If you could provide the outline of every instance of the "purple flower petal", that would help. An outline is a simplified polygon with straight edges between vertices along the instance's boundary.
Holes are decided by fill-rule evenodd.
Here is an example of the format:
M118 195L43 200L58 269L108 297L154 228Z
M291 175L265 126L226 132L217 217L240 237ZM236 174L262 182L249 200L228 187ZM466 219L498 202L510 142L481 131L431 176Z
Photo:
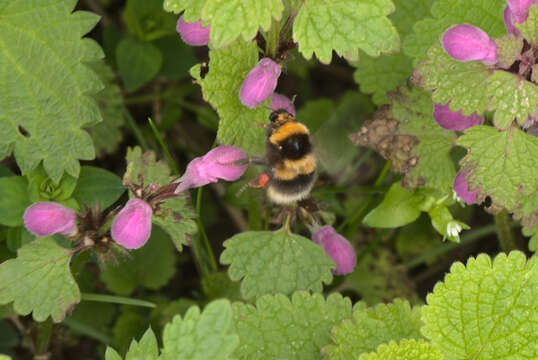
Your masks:
M237 180L246 171L247 165L236 165L235 162L239 160L247 159L247 155L240 149L232 146L219 146L206 153L204 156L193 159L188 165L184 175L176 181L180 183L174 192L177 193L184 191L190 188L199 187L207 184L216 182L220 179L231 181Z
M289 113L295 116L295 109L294 105L289 98L283 95L279 94L275 92L276 93L273 93L271 98L270 107L273 110L278 110L283 109L287 111Z
M76 230L75 221L75 213L70 209L57 203L51 202L39 202L33 204L26 209L23 217L25 226L30 232L37 236L46 236L58 233L65 235L73 234Z
M494 40L490 39L488 35L482 30L473 26L464 24L453 27L445 31L442 40L443 47L448 54L455 59L461 61L471 61L473 60L480 61L487 65L491 65L497 63L497 48Z
M484 119L480 116L475 113L468 116L463 116L461 110L454 112L449 109L449 103L444 105L434 104L434 109L433 116L436 122L443 128L447 130L455 130L462 131L468 128L473 126L482 124Z
M515 28L513 15L509 7L507 6L504 11L504 21L506 29L508 34L512 34L516 36L520 35L519 34L519 31Z
M332 270L333 274L342 275L347 274L352 272L356 264L356 255L352 246L346 238L337 233L333 227L327 225L314 230L312 237L313 241L322 247L330 258L334 261L337 266L336 270Z
M117 242L126 248L131 249L135 249L144 245L147 241L151 233L152 221L151 223L152 210L150 205L141 199L131 199L116 216L113 221L111 229L112 238Z
M538 4L538 0L507 0L507 6L510 10L512 14L513 18L512 19L517 23L521 23L527 20L529 9L532 4Z
M202 27L199 20L193 23L188 23L183 20L183 16L181 16L178 21L176 29L180 35L184 42L192 46L206 46L209 42L210 26Z
M263 58L247 75L240 90L240 99L243 104L251 108L254 108L267 99L275 90L281 71L280 66L275 62L269 58Z
M463 200L466 204L472 204L476 203L477 195L480 187L479 187L473 191L470 191L468 184L465 179L468 173L458 172L454 180L453 185L453 189L457 196Z

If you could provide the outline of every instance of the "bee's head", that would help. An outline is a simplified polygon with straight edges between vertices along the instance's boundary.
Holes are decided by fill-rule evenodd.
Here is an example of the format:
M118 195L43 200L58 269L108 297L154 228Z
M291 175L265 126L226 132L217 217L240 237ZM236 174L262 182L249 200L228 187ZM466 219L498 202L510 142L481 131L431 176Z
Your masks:
M269 117L272 125L278 127L283 125L284 123L292 121L296 121L295 117L286 110L284 109L279 109L272 112Z

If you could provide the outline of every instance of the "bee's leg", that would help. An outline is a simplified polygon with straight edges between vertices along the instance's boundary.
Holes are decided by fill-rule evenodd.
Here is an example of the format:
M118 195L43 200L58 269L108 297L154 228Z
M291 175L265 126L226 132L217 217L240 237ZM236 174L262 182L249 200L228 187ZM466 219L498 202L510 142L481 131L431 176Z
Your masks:
M245 184L240 189L236 194L236 197L239 197L243 191L244 192L247 188L255 188L257 189L265 187L265 186L269 181L270 180L269 176L265 173L260 173L257 178L253 179Z

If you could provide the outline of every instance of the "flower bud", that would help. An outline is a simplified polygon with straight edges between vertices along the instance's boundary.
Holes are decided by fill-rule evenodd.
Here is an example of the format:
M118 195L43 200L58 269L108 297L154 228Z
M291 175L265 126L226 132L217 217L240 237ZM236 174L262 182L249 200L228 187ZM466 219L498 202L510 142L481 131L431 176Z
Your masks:
M473 126L482 124L484 119L480 116L475 113L468 116L463 116L461 110L454 112L449 109L450 102L444 105L434 104L434 109L433 116L436 122L443 128L447 130L455 130L462 131L468 128Z
M37 236L46 236L58 233L64 235L70 235L76 232L75 219L75 213L70 209L60 204L53 202L39 202L33 204L26 209L23 217L25 226L30 232Z
M519 35L519 31L515 28L513 15L509 7L507 6L504 11L504 21L506 29L508 34L512 34L516 36L518 36Z
M521 23L527 20L529 9L532 4L538 4L538 0L507 0L507 6L512 14L512 19L517 23Z
M333 227L327 225L322 227L314 228L312 236L313 241L322 247L330 258L334 261L337 266L336 270L332 270L333 274L342 275L347 274L352 272L356 264L356 255L352 246L348 240L341 235L337 233Z
M497 49L495 41L488 36L484 31L474 26L464 24L455 26L445 31L443 35L442 42L443 47L448 54L455 59L461 61L470 61L474 60L479 61L487 65L494 65L497 61Z
M151 220L152 212L151 205L140 199L131 199L116 216L113 221L111 229L112 238L117 242L126 248L131 249L136 249L144 245L150 236L152 224Z
M473 191L470 191L468 184L465 179L468 173L463 173L459 171L456 176L453 183L453 190L456 196L463 201L468 204L473 204L477 202L476 198L480 187Z
M183 20L183 16L181 16L178 21L176 29L184 42L192 46L204 46L208 44L209 40L210 26L202 27L199 20L193 23L188 23Z
M277 93L273 93L271 98L270 107L273 110L278 110L283 109L287 111L289 113L295 116L295 109L294 105L291 100L287 97L283 95Z
M249 157L241 150L233 146L218 146L207 153L203 156L194 159L189 163L183 176L174 182L180 182L174 193L178 193L188 189L205 185L209 183L214 183L221 179L229 181L237 180L245 171L248 165L237 165L236 162L240 160L245 160Z
M242 103L250 108L254 108L267 99L275 90L281 71L280 66L275 62L269 58L262 58L259 62L247 75L240 90L240 99Z

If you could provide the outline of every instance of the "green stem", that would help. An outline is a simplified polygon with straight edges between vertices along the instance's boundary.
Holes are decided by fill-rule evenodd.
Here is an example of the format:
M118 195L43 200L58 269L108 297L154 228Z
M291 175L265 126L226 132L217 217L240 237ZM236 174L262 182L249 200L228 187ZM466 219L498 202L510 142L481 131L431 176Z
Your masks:
M81 301L91 301L108 303L112 303L128 305L139 306L144 307L155 308L156 306L154 303L142 300L134 299L131 298L112 295L99 294L89 293L81 293Z
M45 354L47 352L49 345L53 327L52 319L50 317L43 322L37 322L37 336L35 349L36 353L35 352L36 357L39 355Z
M174 172L174 174L179 174L179 170L176 165L161 136L156 126L152 120L152 119L148 117L148 121L152 130L166 157L169 164L170 168L172 168Z
M272 59L276 58L279 42L280 22L273 19L271 27L268 33L267 32L266 43L266 55L270 56Z
M201 220L200 214L201 208L202 193L203 187L198 188L196 203L197 221L200 234L196 238L195 236L196 241L193 240L193 247L194 253L200 265L201 271L203 275L207 275L218 271L218 266L214 255L208 238ZM200 241L201 238L203 242L203 247Z
M142 148L143 151L147 151L149 148L149 146L138 126L133 118L129 112L129 111L125 110L124 112L124 116L127 121L127 123L131 129L137 141Z
M494 216L495 224L500 247L503 251L507 253L518 248L513 234L511 230L510 223L510 218L508 212L504 209Z

